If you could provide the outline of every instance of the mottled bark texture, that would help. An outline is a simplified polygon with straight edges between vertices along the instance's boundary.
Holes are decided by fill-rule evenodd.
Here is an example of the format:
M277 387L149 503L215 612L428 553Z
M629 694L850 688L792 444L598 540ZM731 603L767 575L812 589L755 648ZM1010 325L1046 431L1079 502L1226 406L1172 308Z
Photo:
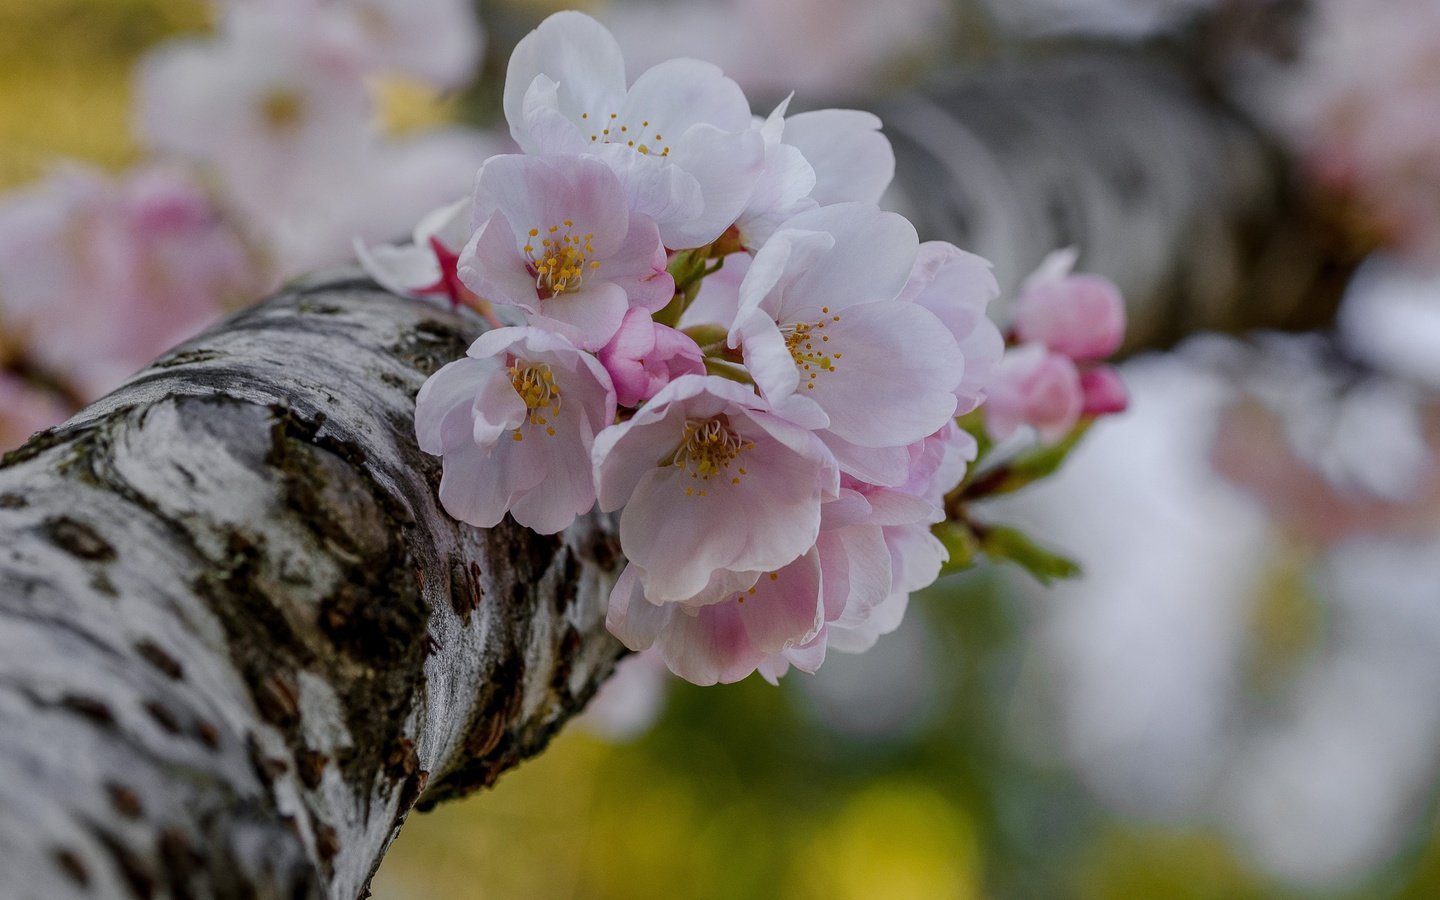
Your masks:
M0 481L0 897L13 898L128 897L357 897L409 811L479 787L544 746L561 723L583 705L622 651L603 629L603 601L618 561L606 530L589 520L561 537L541 537L509 524L485 532L451 520L436 502L440 462L419 452L413 434L414 396L428 373L462 354L475 329L454 316L380 292L369 281L328 279L296 287L232 319L150 367L113 394L5 458Z
M1339 235L1328 229L1299 183L1289 161L1178 57L1109 48L1032 56L883 102L876 106L897 153L895 200L925 238L950 240L991 260L1007 295L1052 250L1073 245L1082 251L1079 268L1114 278L1126 295L1131 317L1128 347L1164 346L1198 329L1313 328L1328 324L1354 260Z
M0 886L3 897L357 897L407 812L492 782L500 772L538 750L608 674L621 649L604 631L602 603L620 560L612 536L597 519L550 539L507 525L485 532L455 523L436 504L439 464L415 447L412 399L426 375L462 353L471 334L459 320L350 276L304 283L190 342L72 420L9 456L0 472ZM1323 255L1289 188L1284 164L1238 118L1170 66L1143 60L1072 57L893 102L882 110L898 152L901 190L925 237L948 237L993 259L1010 286L1047 251L1073 242L1084 248L1086 268L1115 276L1133 297L1140 333L1152 341L1194 325L1281 323L1323 280Z

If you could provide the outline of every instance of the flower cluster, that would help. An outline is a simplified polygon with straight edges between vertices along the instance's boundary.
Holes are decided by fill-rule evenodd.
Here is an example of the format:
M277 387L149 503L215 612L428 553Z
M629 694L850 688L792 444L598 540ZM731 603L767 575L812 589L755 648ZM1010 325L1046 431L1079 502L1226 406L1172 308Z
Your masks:
M616 513L626 565L609 598L608 627L632 649L654 648L677 675L704 684L819 667L828 649L861 650L898 625L910 592L933 582L947 554L931 530L977 447L955 418L976 408L1004 345L984 309L999 292L987 262L945 243L921 244L910 222L875 205L893 173L893 157L873 115L844 109L788 115L788 101L762 120L753 116L741 89L712 65L684 58L662 62L627 84L622 56L611 34L585 14L555 13L518 44L509 65L503 107L520 154L494 156L481 167L471 198L422 221L413 246L369 249L363 257L379 281L413 295L437 292L508 318L426 382L417 399L416 426L421 449L443 457L442 504L457 519L488 528L506 516L541 533L557 532L594 507Z

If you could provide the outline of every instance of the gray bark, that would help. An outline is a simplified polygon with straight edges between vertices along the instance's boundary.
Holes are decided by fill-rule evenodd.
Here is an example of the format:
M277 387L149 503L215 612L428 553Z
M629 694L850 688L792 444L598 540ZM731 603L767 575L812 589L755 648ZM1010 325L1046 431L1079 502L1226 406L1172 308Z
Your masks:
M357 897L408 812L485 785L544 744L586 701L623 651L604 631L602 604L620 559L607 522L590 518L560 538L540 537L508 524L485 532L453 522L437 505L438 461L419 452L413 438L413 397L428 373L461 354L473 334L460 319L380 292L363 279L334 277L297 286L188 343L58 429L39 435L0 466L0 892L17 897ZM1146 339L1163 340L1170 317L1145 318L1157 299L1188 326L1222 324L1251 297L1284 297L1323 282L1323 256L1289 190L1283 163L1236 117L1175 71L1149 63L1060 62L1033 75L1003 75L895 103L882 110L898 149L902 187L924 235L949 238L996 259L1010 284L1047 251L1074 241L1087 248L1086 268L1114 275L1134 298ZM1283 301L1263 307L1277 318L1289 313Z
M69 422L10 455L0 473L0 869L5 897L356 897L363 889L408 811L491 783L500 772L541 749L559 725L585 702L622 650L604 631L602 602L618 559L611 537L591 520L554 539L508 525L484 532L451 520L437 504L438 461L419 452L413 437L413 397L428 373L463 352L474 333L456 317L382 293L364 281L328 281L290 290L181 348Z

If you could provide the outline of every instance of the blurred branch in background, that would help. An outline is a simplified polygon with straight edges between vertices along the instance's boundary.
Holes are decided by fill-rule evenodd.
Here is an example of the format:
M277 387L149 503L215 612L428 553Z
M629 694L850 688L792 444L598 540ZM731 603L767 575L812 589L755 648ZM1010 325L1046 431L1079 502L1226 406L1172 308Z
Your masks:
M1329 323L1351 261L1336 256L1336 242L1317 222L1283 153L1172 56L1140 51L1121 53L1111 50L1067 51L1035 60L1013 61L946 87L926 87L876 104L897 152L896 200L926 236L951 240L995 262L1002 290L1012 295L1020 279L1056 247L1080 247L1082 268L1114 278L1129 302L1129 347L1165 346L1198 329L1241 331L1259 327L1305 329Z

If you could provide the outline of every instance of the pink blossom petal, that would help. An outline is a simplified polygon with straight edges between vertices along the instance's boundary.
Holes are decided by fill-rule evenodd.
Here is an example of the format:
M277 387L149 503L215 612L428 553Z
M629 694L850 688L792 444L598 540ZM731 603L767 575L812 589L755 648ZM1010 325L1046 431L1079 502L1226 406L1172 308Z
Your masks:
M751 198L755 185L763 170L765 155L764 140L756 130L749 130L726 133L706 123L688 129L675 146L670 158L671 165L682 169L694 177L704 198L704 209L692 219L674 220L657 220L667 247L679 249L703 246L715 240L735 222Z
M784 299L793 284L814 267L822 263L835 246L836 237L826 232L787 227L774 235L750 262L739 288L739 306L741 310L751 309L763 311L773 322L786 321L786 311L783 305ZM729 346L739 347L739 338L732 332Z
M806 642L816 634L824 621L821 599L821 573L818 552L814 548L794 562L776 571L763 574L751 589L720 605L734 604L737 608L751 646L765 654L775 653Z
M800 151L813 169L816 183L810 197L822 205L851 201L878 204L893 177L895 165L894 153L888 140L880 131L882 121L874 115L865 111L842 109L826 109L796 114L785 120L784 141Z
M830 339L815 350L831 361L828 370L816 365L804 373L809 379L797 391L820 405L830 418L829 430L848 442L869 447L908 445L936 431L953 416L956 406L953 390L962 373L963 361L952 337L931 313L913 304L888 302L848 308L825 325L823 336Z
M354 244L357 260L369 275L384 288L401 296L405 296L420 288L438 283L443 275L435 253L427 246L405 245L400 246L382 245L371 247L357 237Z
M490 302L515 306L530 312L537 312L539 303L535 286L535 278L527 269L524 257L517 252L515 233L505 213L496 211L487 221L482 223L460 255L457 265L457 274L462 283L478 296Z
M561 108L570 117L587 110L593 117L618 112L626 91L624 60L620 48L608 31L591 17L572 11L554 13L516 44L508 64L503 105L514 138L527 153L535 153L540 149L531 144L524 120L524 102L526 93L537 76L545 75L563 87L566 99Z
M780 321L795 321L814 314L823 306L841 310L853 305L895 298L905 284L918 251L919 242L914 227L903 217L862 203L840 203L800 213L785 224L785 229L822 232L834 236L834 245L821 262L808 266L793 281L775 314ZM762 248L751 271L758 267Z
M495 369L493 362L464 358L446 365L428 379L419 392L416 403L416 435L421 450L432 455L439 455L472 439L471 408L485 377Z
M692 126L704 124L726 132L747 131L751 126L751 110L743 91L715 65L695 59L677 58L659 63L641 74L630 87L621 109L606 111L619 113L616 121L626 123L628 137L611 133L611 140L623 144L630 140L656 147L656 152L668 142L677 140Z
M562 334L583 350L598 350L608 342L619 328L629 306L625 292L618 284L601 283L547 298L539 303L540 313L530 318L530 324Z
M472 442L447 452L444 457L442 478L439 494L443 506L450 515L459 520L478 527L493 527L503 518L515 494L529 489L542 481L545 473L533 455L512 453L510 447L501 441L490 452Z
M627 566L612 591L607 614L607 628L629 648L638 650L655 647L671 671L694 684L703 685L738 681L754 671L765 656L751 646L736 604L719 604L691 609L675 604L658 606L645 602L638 574Z
M547 229L571 221L576 234L590 234L595 256L603 258L613 255L624 241L629 229L629 210L623 190L608 168L596 159L584 157L547 158L518 155L502 155L489 158L481 169L476 181L473 215L477 227L500 210L505 214L521 238L529 228L538 229L540 239L545 239ZM528 242L520 239L517 246Z
M854 525L822 532L818 542L818 552L823 573L825 621L847 627L862 622L889 594L892 588L891 554L886 544L883 530L876 525Z

